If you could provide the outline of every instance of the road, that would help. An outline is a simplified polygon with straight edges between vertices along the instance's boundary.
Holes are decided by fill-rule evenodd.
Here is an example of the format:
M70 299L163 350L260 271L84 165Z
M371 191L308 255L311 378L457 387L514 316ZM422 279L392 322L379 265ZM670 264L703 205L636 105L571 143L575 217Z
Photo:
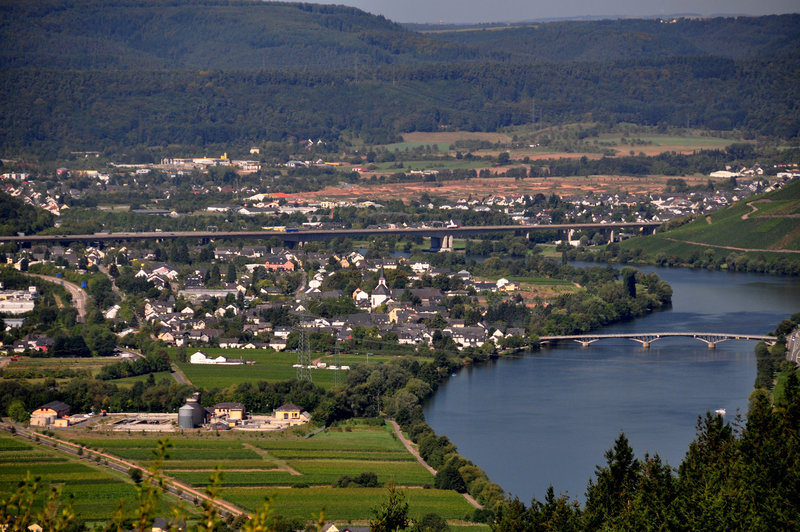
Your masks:
M389 420L393 427L394 431L398 438L403 444L409 453L416 458L419 463L434 476L435 476L438 472L424 461L417 450L408 439L407 439L396 421ZM469 493L462 493L466 501L476 509L483 509L482 505L475 500Z
M85 291L77 285L58 277L22 272L29 276L37 277L52 283L63 286L72 296L72 304L77 310L79 322L84 322L85 320L87 304L87 295Z
M0 242L16 242L22 244L48 242L67 244L73 242L96 242L150 240L170 240L180 238L205 239L237 238L244 239L262 239L277 237L285 241L298 242L344 237L358 238L383 235L438 237L446 235L460 238L488 233L509 232L562 231L592 229L598 230L643 229L655 230L662 222L642 222L578 223L449 227L437 227L349 229L304 229L292 232L268 230L242 231L191 231L102 233L71 235L44 235L0 236Z

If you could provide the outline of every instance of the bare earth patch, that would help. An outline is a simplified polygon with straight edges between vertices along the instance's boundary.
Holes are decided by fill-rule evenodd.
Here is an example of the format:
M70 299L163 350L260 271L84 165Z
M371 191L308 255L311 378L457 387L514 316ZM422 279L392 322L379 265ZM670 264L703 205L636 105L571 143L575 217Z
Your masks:
M502 177L494 178L477 178L457 181L374 184L364 182L344 187L327 187L323 190L293 194L293 197L310 201L369 199L379 201L389 199L407 201L420 198L424 192L432 197L438 197L453 200L470 196L483 197L494 194L499 195L528 194L533 195L540 193L547 195L555 193L561 196L582 195L590 191L596 194L615 193L641 194L662 192L666 186L667 180L673 178L668 176L630 177L626 176L606 176L575 177L533 178L518 179ZM707 176L683 177L689 186L704 184L709 180Z

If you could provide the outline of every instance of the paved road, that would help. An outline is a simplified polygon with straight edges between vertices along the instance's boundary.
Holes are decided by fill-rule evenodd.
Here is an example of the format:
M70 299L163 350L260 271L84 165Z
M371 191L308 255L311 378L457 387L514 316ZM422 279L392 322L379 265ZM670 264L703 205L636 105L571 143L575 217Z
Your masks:
M85 291L77 285L73 283L57 277L44 275L40 274L26 273L26 275L40 278L47 281L64 287L72 296L72 303L78 313L78 321L82 322L85 321L87 302L87 295Z
M195 231L102 233L71 235L46 235L0 236L0 242L36 243L41 242L54 242L69 243L78 241L91 242L144 240L167 240L179 238L207 239L236 238L246 239L250 238L261 239L277 237L285 241L300 242L342 237L352 237L357 238L372 235L440 236L449 235L459 237L501 232L561 231L591 229L607 230L630 229L656 229L662 222L611 222L609 223L582 223L478 226L448 227L437 227L349 229L304 229L297 231L258 230L252 231Z

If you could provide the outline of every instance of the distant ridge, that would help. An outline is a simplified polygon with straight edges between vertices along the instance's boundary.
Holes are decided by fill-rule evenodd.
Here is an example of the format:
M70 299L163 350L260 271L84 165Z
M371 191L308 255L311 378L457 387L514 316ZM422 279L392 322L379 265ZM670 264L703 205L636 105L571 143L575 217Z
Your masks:
M352 7L328 5L244 0L190 0L179 2L167 0L91 0L76 2L61 0L0 0L0 67L87 70L125 69L298 70L330 71L389 65L461 64L480 62L528 63L611 60L687 56L715 56L733 58L769 57L800 50L800 15L682 19L673 24L663 24L657 19L596 19L590 16L568 21L476 25L402 25Z

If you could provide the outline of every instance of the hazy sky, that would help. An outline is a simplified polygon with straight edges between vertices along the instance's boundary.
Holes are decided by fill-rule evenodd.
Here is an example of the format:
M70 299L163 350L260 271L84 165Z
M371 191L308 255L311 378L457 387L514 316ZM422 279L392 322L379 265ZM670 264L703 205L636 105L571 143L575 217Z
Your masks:
M536 0L309 0L315 3L343 4L381 15L396 22L459 23L498 22L516 22L535 19L580 17L585 16L600 16L612 18L678 14L685 13L704 15L722 15L737 14L754 15L779 14L800 12L800 2L796 0L557 0L545 2Z

